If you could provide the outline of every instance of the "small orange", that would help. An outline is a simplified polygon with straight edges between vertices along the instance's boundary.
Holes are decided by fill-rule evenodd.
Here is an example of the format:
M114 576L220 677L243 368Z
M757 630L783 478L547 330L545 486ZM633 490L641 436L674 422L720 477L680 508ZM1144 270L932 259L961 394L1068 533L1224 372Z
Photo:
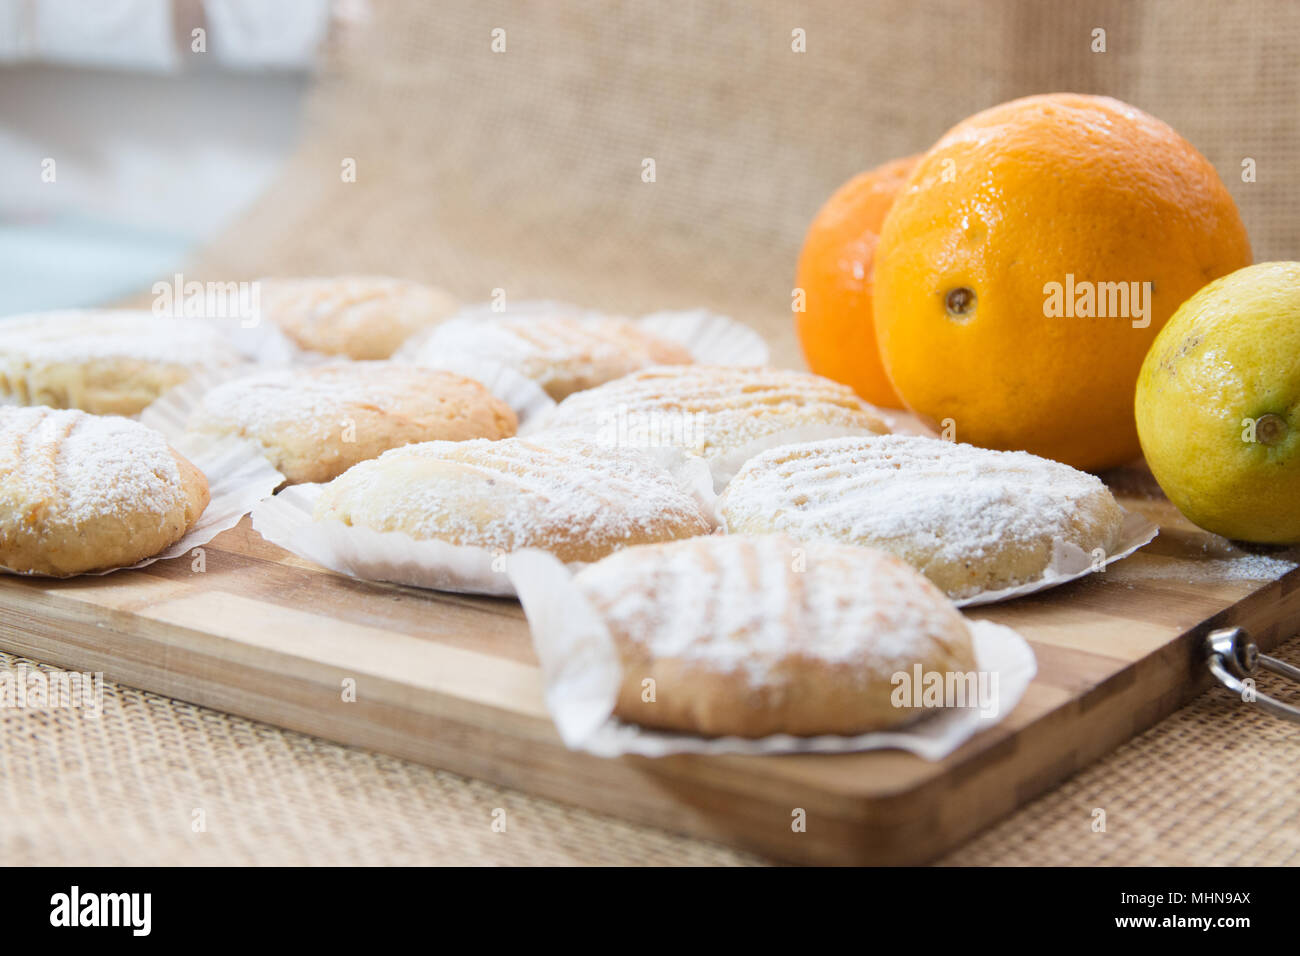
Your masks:
M1155 336L1180 304L1206 283L1252 263L1249 241L1234 202L1211 164L1169 125L1113 98L1053 93L1020 99L991 108L956 125L919 161L885 220L876 252L874 309L881 353L888 376L909 408L939 422L950 418L957 440L995 448L1022 449L1088 470L1118 465L1140 455L1133 403L1138 372Z
M859 174L839 188L820 209L807 233L797 267L796 286L804 291L804 311L796 313L796 330L809 368L815 373L851 386L860 396L877 405L901 408L903 403L886 377L879 355L872 313L872 265L880 228L900 188L921 156L916 155L894 160Z

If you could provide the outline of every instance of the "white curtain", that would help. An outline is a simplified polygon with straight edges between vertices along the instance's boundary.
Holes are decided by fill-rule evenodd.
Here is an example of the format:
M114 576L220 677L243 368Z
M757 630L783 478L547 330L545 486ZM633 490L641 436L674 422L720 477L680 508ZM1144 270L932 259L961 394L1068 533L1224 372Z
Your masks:
M206 65L239 70L262 69L309 70L330 28L331 0L159 0L0 0L0 62L38 61L78 66L166 72ZM358 0L342 3L346 16L355 16Z

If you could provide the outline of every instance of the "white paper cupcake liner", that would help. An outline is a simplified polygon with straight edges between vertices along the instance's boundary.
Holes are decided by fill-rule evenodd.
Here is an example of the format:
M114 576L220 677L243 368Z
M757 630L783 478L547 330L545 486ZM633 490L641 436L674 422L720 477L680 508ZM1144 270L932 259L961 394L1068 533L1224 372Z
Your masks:
M141 423L162 432L172 444L194 438L186 433L186 425L191 414L208 391L223 383L264 371L261 367L251 364L236 366L199 370L184 382L165 392L139 414L138 418Z
M392 583L434 590L493 596L514 596L514 586L507 572L515 556L496 549L451 544L440 540L418 540L402 532L382 532L360 526L349 526L338 520L315 521L312 516L324 484L301 484L287 487L278 494L257 504L252 511L253 528L271 543L319 565L362 580ZM674 450L664 449L652 457L673 474L682 488L696 498L707 517L715 513L707 470ZM569 566L576 570L584 565L575 562Z
M512 596L515 590L504 570L509 557L486 548L453 545L439 540L417 540L401 532L380 532L361 526L349 526L338 520L313 521L313 509L325 486L321 484L297 484L255 505L252 514L253 527L265 540L321 566L363 580L391 583L436 590L496 596Z
M157 561L179 557L211 541L220 533L234 527L258 502L267 497L284 481L283 476L263 457L260 447L246 440L235 438L212 440L192 437L184 441L171 441L172 445L204 474L209 483L210 501L197 522L180 540L157 554L134 564L89 573L85 576L101 576L118 570L142 568ZM36 577L52 576L0 568L5 573Z
M729 317L702 309L689 310L666 310L645 315L637 321L649 331L678 343L689 351L696 363L708 365L759 366L768 365L771 351L764 339L753 329Z
M803 737L776 735L754 739L734 737L713 738L647 729L613 717L622 674L613 640L601 618L574 582L572 571L544 551L523 551L515 555L508 571L523 604L545 680L545 703L567 747L606 757L630 754L652 757L683 753L732 754L829 753L899 748L931 761L947 756L980 730L994 726L1013 710L1036 673L1036 659L1028 643L1011 628L989 622L970 621L978 672L997 673L996 693L981 706L940 708L902 728L856 735Z
M1024 584L1001 589L985 591L953 601L959 608L996 603L1043 591L1103 570L1108 566L1132 554L1153 540L1159 533L1159 526L1140 513L1125 511L1116 545L1103 555L1089 554L1074 544L1057 539L1053 543L1051 560L1048 567L1040 578Z
M236 319L221 319L205 318L196 320L205 322L222 334L236 351L249 363L260 366L285 366L301 362L306 354L273 323L261 317L252 325L246 325Z

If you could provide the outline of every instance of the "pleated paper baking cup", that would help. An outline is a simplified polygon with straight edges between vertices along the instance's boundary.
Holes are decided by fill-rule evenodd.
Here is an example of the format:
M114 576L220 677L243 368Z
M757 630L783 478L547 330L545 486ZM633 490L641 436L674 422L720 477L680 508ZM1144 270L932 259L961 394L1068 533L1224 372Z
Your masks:
M222 532L231 529L262 500L268 497L283 481L283 475L266 460L258 446L244 439L229 437L213 440L189 435L186 440L171 441L172 445L205 475L209 485L210 501L197 522L180 540L159 553L134 564L88 573L89 576L99 576L119 570L141 568L161 560L180 557L210 542ZM0 568L8 573L37 577L51 576Z
M362 526L349 526L338 520L315 521L312 514L325 485L298 483L255 505L251 516L254 529L267 541L325 568L362 580L398 584L441 591L510 597L515 591L505 571L508 555L485 548L454 545L440 540L417 540L402 532L381 532Z
M1103 571L1110 565L1131 555L1154 539L1159 533L1159 526L1140 513L1125 510L1117 542L1109 551L1087 552L1075 544L1058 539L1054 540L1049 566L1039 578L1021 585L1000 589L984 591L953 601L959 608L997 603L1039 592Z
M275 325L263 318L249 324L232 319L203 319L221 333L247 362L259 366L286 366L302 362L306 354Z
M994 690L974 706L941 708L901 728L855 735L824 735L809 737L774 735L762 738L712 737L648 729L616 718L613 713L622 677L616 646L603 620L574 581L573 571L544 551L521 551L514 556L508 571L525 610L544 677L546 706L567 747L605 757L633 754L652 758L684 753L719 754L839 753L887 749L901 749L928 760L943 759L980 731L995 726L1015 708L1036 673L1036 659L1028 643L1013 629L986 621L969 621L978 672L997 676Z
M186 431L186 426L192 413L208 391L223 383L262 372L261 366L245 364L240 366L205 369L198 371L185 381L165 392L142 411L138 417L141 423L159 431L174 445L180 441L193 439Z
M676 342L688 350L697 364L711 365L758 366L768 365L770 358L770 349L762 337L753 329L729 317L703 309L658 311L637 320L648 331Z
M418 540L403 532L384 532L331 519L318 521L312 515L325 484L297 484L257 504L252 513L253 527L268 541L314 563L361 580L391 583L433 590L492 596L514 596L515 592L508 570L515 556L499 549L453 544L437 539ZM656 461L673 474L678 484L700 504L702 513L710 518L715 512L706 469L678 453L666 449L654 455ZM573 561L569 567L577 571L585 564Z

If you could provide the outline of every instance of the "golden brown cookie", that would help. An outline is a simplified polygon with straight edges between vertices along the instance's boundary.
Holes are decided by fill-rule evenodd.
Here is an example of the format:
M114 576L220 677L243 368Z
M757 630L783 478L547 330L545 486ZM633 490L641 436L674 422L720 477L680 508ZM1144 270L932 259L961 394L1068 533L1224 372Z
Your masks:
M1069 543L1088 553L1110 551L1119 535L1124 514L1105 485L1097 478L1066 465L1021 452L998 451L924 437L893 435L868 438L841 438L774 448L746 462L722 493L718 509L729 531L754 534L783 531L804 539L825 538L887 550L913 565L954 599L1026 583L1040 578L1051 562L1055 542Z
M556 306L552 308L534 307L519 315L478 314L456 317L436 327L414 344L406 357L415 362L429 361L453 369L458 358L474 363L491 362L506 365L540 385L550 397L558 401L577 391L591 388L648 366L691 363L690 351L674 341L655 335L640 324L629 319Z
M16 404L80 409L98 414L135 415L169 389L187 380L196 370L236 365L242 360L238 352L214 325L203 320L154 315L149 311L88 309L29 314L0 320L0 396Z
M259 279L261 315L271 321L302 349L361 360L389 358L408 337L446 318L457 309L457 300L442 290L406 280L377 276L342 276L325 278Z
M894 676L921 666L923 673L969 673L977 668L968 624L938 589L896 557L877 550L825 541L801 542L787 535L717 535L625 550L578 572L574 582L605 622L616 645L623 673L615 716L644 726L715 736L854 734L898 726L922 715L914 706L895 706Z
M884 433L888 430L873 407L859 399L850 388L815 375L773 368L682 365L650 368L568 397L529 429L529 436L545 430L578 430L610 445L637 447L668 445L706 458L722 481L745 458L778 442L801 440L790 435L797 432L807 438L835 435Z
M459 441L476 438L502 438L515 434L515 412L478 382L453 373L392 362L344 362L264 372L223 383L206 392L187 423L187 432L219 437L230 435L253 439L266 448L268 458L290 484L329 481L357 463L408 443L438 440Z
M196 522L210 499L205 475L169 446L161 433L122 417L91 415L78 410L12 407L0 408L0 565L9 571L64 576L131 565L155 555L180 539Z
M517 438L498 441L434 442L405 446L352 468L325 487L315 506L315 520L333 519L383 532L402 532L418 540L434 539L509 553L524 548L541 548L566 561L594 561L624 547L708 533L712 528L699 503L669 473L642 452L599 447L577 438L540 445Z

